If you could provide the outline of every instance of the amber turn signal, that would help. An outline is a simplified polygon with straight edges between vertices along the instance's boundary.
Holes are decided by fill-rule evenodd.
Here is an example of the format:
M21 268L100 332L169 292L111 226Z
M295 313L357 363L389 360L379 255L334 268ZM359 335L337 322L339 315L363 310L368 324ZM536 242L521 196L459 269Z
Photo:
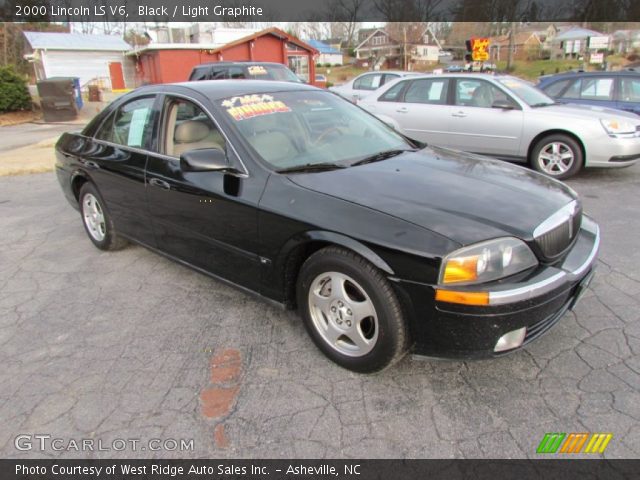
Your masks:
M470 305L478 305L482 306L489 305L489 292L467 292L447 290L437 289L435 299L442 302Z

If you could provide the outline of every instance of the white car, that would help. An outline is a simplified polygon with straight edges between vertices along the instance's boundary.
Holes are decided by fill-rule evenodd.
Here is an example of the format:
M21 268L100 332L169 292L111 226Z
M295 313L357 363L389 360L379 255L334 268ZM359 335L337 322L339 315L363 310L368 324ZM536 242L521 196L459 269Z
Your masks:
M537 170L558 179L565 179L575 174L583 167L621 167L633 165L640 157L640 116L623 111L583 105L567 105L559 104L526 81L511 76L483 74L444 74L423 76L395 80L358 104L410 138L431 144L528 164Z
M354 103L358 103L363 98L384 85L397 79L411 75L419 75L414 72L398 71L370 71L362 74L343 84L335 86L329 88L329 90L334 92Z

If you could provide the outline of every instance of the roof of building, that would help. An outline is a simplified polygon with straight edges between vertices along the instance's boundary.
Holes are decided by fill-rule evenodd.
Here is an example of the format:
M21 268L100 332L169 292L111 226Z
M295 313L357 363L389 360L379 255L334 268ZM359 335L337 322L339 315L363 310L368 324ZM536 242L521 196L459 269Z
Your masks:
M532 39L534 43L541 43L540 37L536 32L529 31L525 32L516 32L513 39L513 45L523 45ZM490 45L508 46L510 42L509 35L507 34L491 38Z
M121 38L110 35L92 35L73 33L43 32L24 32L25 37L33 49L64 50L80 50L103 51L128 51L132 47Z
M570 40L574 40L585 39L589 37L597 37L605 35L593 30L582 28L575 28L564 31L556 36L554 40L559 41Z
M191 49L206 50L211 54L218 53L232 47L239 45L266 35L272 35L278 38L285 39L289 42L309 51L314 54L318 54L318 50L295 37L275 27L272 27L246 36L221 46L219 45L182 43L180 44L149 44L129 54L139 54L149 50L180 49Z
M308 39L303 41L320 52L320 54L340 54L342 53L329 45L318 40Z

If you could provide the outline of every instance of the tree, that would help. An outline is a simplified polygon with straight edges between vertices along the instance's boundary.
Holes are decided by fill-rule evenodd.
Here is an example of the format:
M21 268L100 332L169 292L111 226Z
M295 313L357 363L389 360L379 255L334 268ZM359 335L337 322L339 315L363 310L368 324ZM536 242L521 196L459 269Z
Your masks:
M12 66L4 66L0 68L0 112L8 112L29 109L31 106L31 98L24 77L18 74Z
M361 26L359 20L366 0L331 0L327 5L330 21L331 37L339 37L345 41L347 47L353 47L356 40L357 32Z

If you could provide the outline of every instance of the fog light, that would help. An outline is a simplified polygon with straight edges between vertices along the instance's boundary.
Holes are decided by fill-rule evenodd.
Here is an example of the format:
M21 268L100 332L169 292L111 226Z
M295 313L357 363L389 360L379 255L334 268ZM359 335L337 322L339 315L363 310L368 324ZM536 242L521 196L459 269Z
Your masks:
M500 337L495 346L494 352L500 352L513 349L519 347L523 343L526 333L526 327L522 327L522 328L509 332L501 337Z

